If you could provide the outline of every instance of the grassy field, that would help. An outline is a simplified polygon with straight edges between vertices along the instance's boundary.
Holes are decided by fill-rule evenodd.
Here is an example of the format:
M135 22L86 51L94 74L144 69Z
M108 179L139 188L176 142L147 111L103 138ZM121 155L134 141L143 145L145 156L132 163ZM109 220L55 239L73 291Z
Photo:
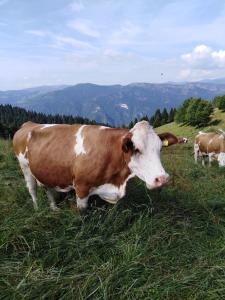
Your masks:
M61 208L60 212L54 213L49 210L44 192L39 189L39 210L35 212L16 160L12 152L11 143L0 139L0 299L133 299L225 299L225 169L219 168L215 164L210 168L194 164L191 144L173 146L162 150L162 160L165 168L171 175L171 184L160 191L148 192L143 183L136 179L129 182L127 196L115 206L101 204L99 200L93 199L89 211L84 215L80 215L69 207L73 200L72 194L60 203Z

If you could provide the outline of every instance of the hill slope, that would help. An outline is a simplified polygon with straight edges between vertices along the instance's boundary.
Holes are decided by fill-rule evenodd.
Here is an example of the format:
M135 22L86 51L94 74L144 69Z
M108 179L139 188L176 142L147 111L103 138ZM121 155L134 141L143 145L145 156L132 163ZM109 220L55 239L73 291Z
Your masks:
M181 136L185 136L193 140L195 135L201 130L202 131L207 131L219 129L223 129L225 132L225 113L218 109L215 109L213 114L212 115L210 124L206 127L201 129L190 126L185 125L181 125L174 122L158 127L156 130L159 133L168 131L173 133L176 135Z

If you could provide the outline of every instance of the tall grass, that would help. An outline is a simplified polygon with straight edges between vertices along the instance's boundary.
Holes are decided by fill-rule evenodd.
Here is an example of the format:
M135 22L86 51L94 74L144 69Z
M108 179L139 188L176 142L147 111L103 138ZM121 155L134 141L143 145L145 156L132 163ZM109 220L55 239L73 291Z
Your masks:
M218 168L216 164L210 168L194 164L192 156L192 147L188 145L179 145L163 149L162 158L165 168L171 175L171 184L160 191L148 192L143 183L136 179L129 182L127 196L115 206L105 205L98 199L92 199L89 211L84 215L80 215L68 206L74 201L72 195L60 203L61 208L60 212L54 213L49 210L44 192L40 190L38 195L40 208L36 213L33 209L32 202L25 186L22 175L12 152L10 142L0 141L0 220L1 224L0 239L0 299L199 299L224 299L225 292L225 170Z

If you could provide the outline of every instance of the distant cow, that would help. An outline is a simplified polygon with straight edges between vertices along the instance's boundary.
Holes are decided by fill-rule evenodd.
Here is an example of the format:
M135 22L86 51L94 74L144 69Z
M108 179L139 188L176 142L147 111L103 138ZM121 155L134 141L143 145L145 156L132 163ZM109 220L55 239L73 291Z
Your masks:
M159 134L160 139L162 140L163 146L170 146L170 145L186 143L188 142L188 139L184 137L177 137L174 135L170 133L167 132Z
M162 165L160 159L160 152L162 145L161 139L164 139L163 134L157 135L147 121L143 121L136 124L131 130L125 129L118 129L101 126L89 125L77 125L38 124L30 122L25 123L16 133L13 139L13 147L24 175L28 189L31 195L35 209L37 208L37 201L36 190L37 184L45 187L50 204L51 209L57 209L54 199L55 192L67 192L71 190L75 190L78 209L86 209L88 202L89 195L98 195L106 201L114 204L125 195L127 181L132 177L136 176L145 182L148 188L152 189L160 187L167 183L169 177ZM171 135L167 133L167 139Z
M208 156L209 160L209 165L211 165L211 161L214 159L218 159L219 166L225 166L225 136L223 133L211 132L212 133L199 132L199 134L195 137L194 150L194 158L196 163L198 159L198 158L202 159L202 163L204 166L204 156Z

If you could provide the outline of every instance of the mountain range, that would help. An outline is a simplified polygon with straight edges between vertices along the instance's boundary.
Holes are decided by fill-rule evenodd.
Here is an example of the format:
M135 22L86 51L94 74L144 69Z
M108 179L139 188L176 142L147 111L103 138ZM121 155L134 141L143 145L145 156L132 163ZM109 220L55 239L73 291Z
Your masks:
M127 124L136 117L139 118L145 115L151 116L158 109L179 107L184 100L189 97L199 97L210 100L217 95L225 94L225 77L220 79L195 82L172 83L174 82L157 84L149 83L134 83L126 85L99 85L87 83L68 86L69 85L51 86L44 86L20 90L0 91L0 104L9 104L27 109L50 114L62 114L85 117L100 122L115 125Z

